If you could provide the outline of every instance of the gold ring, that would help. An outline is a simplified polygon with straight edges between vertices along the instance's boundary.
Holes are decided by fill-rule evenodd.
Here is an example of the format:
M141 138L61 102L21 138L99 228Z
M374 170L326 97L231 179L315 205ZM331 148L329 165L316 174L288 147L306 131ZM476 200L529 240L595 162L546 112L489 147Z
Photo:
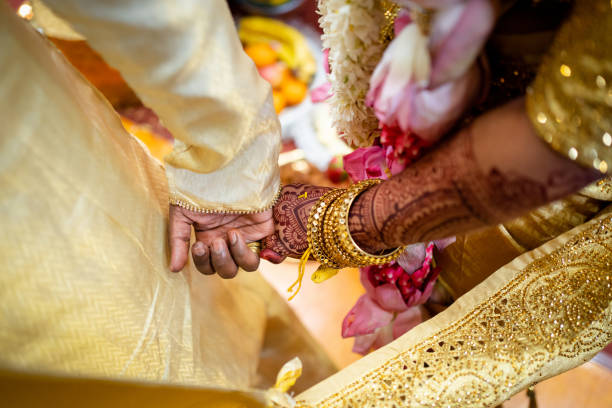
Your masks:
M247 243L247 245L253 252L259 256L262 246L261 241L255 241L253 242Z

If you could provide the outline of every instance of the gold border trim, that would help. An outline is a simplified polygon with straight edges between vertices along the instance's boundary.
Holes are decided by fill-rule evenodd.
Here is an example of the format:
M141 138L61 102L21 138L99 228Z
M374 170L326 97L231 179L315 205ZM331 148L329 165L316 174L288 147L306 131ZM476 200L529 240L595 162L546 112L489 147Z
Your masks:
M278 202L283 186L282 184L281 184L271 203L263 208L255 210L222 210L206 208L203 208L193 205L175 197L170 197L168 202L172 205L178 206L185 209L195 212L206 214L236 214L240 215L261 213L270 209Z

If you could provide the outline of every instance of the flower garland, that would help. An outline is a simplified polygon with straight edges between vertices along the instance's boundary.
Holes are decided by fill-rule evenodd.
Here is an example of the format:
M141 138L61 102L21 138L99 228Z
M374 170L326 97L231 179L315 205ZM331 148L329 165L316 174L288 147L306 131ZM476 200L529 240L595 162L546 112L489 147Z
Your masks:
M336 129L350 144L359 148L344 158L344 168L355 182L370 178L388 178L403 171L405 167L418 159L447 132L476 98L481 87L481 70L475 61L493 25L494 13L487 0L451 0L430 3L438 8L427 10L419 6L420 1L394 0L406 7L401 9L393 2L385 0L321 0L319 6L322 16L319 21L324 32L323 44L326 49L331 89L322 87L320 100L329 99ZM434 247L441 250L455 240L451 239L411 245L396 262L386 265L361 269L361 280L366 291L344 319L342 337L355 337L354 351L363 354L389 343L427 317L421 305L429 299L439 274L433 255ZM395 37L388 48L386 42L394 30Z
M329 76L332 94L329 99L335 128L350 145L357 147L370 146L379 134L379 124L372 108L366 105L365 98L369 88L370 78L385 49L385 45L381 38L380 27L385 24L385 11L378 0L321 0L319 4L320 19L319 23L324 33L322 37L323 47L330 50L328 58L331 70Z

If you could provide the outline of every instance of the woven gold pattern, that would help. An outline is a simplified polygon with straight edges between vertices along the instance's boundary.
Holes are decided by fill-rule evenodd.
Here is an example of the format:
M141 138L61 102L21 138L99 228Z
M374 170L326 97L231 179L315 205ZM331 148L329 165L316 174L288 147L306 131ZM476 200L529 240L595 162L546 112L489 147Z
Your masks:
M568 369L588 359L612 340L612 289L612 216L608 215L596 220L557 249L528 263L496 293L473 306L460 318L407 349L399 352L345 387L317 402L317 407L485 407L494 406L520 390L546 377Z

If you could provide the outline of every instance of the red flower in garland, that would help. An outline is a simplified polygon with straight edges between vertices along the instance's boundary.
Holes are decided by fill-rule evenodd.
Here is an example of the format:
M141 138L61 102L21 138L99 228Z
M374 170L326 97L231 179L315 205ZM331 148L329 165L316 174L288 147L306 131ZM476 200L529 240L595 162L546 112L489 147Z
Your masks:
M405 167L418 159L429 145L429 143L412 133L403 131L398 127L383 125L380 138L380 144L385 149L387 165L393 175L402 171Z

